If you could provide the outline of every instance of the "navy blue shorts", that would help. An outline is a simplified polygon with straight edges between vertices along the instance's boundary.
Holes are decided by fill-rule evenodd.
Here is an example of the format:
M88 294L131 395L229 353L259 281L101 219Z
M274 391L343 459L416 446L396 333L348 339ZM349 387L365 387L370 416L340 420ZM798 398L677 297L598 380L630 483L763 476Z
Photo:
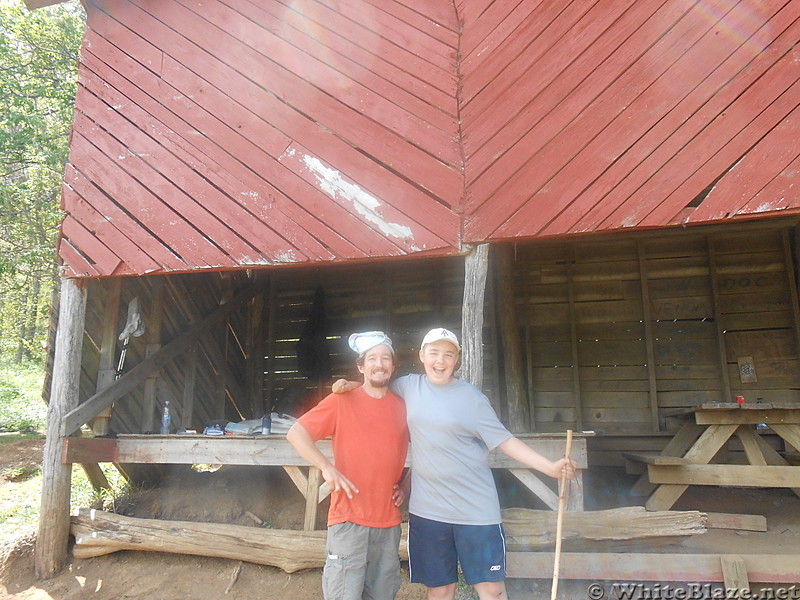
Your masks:
M410 582L423 584L429 587L439 587L458 582L458 567L459 561L465 581L471 586L477 583L505 581L506 577L505 544L502 525L463 525L446 523L427 519L411 514L409 520L409 532L408 541Z

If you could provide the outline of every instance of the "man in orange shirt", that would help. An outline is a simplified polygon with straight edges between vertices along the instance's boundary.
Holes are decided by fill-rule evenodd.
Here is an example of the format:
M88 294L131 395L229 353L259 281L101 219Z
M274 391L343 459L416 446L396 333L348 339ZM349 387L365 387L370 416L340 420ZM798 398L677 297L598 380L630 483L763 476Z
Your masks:
M393 600L400 586L400 568L398 551L401 519L399 507L404 499L398 485L403 472L409 441L404 402L387 388L395 369L395 355L389 338L380 331L351 334L348 345L359 355L355 363L363 377L363 386L347 393L329 395L310 411L299 418L286 437L301 456L320 469L331 490L331 502L328 519L327 557L323 575L323 593L326 600ZM335 465L318 450L315 441L331 436Z

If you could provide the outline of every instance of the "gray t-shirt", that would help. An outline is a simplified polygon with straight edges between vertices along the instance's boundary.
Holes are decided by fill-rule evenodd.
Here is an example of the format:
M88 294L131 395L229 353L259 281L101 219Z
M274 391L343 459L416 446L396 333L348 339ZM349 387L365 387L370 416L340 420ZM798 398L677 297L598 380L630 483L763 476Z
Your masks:
M425 375L406 375L392 382L390 389L405 399L411 443L412 488L408 512L421 517L454 524L487 525L502 523L496 487L488 463L488 452L513 436L499 420L485 395L476 387L459 379L445 385L432 384Z

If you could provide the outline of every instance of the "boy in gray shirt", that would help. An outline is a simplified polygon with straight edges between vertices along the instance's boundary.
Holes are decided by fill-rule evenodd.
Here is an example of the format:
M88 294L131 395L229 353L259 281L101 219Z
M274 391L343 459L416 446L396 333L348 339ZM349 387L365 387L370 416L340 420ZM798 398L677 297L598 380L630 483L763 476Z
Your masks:
M505 590L505 549L498 496L488 461L488 453L495 448L525 465L555 478L574 475L574 463L565 459L550 461L512 435L500 422L486 397L476 387L453 376L461 350L457 337L448 329L436 328L425 334L419 356L426 374L404 376L391 383L390 389L405 399L411 442L411 491L409 507L409 561L411 582L426 584L428 600L452 600L455 596L459 562L467 583L474 586L481 600L503 600L507 598ZM344 391L343 382L337 382L333 391Z

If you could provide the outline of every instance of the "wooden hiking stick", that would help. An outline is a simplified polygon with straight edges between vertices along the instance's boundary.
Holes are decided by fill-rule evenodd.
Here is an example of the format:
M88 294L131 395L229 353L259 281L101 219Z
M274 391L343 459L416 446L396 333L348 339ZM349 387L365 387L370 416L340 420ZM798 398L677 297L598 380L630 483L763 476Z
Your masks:
M554 557L554 568L551 592L551 600L556 600L557 595L560 565L560 559L562 540L563 519L567 497L568 498L569 478L562 472L559 482L559 500L557 516L556 539L556 543ZM572 440L572 430L567 430L565 454L565 458L570 459Z

